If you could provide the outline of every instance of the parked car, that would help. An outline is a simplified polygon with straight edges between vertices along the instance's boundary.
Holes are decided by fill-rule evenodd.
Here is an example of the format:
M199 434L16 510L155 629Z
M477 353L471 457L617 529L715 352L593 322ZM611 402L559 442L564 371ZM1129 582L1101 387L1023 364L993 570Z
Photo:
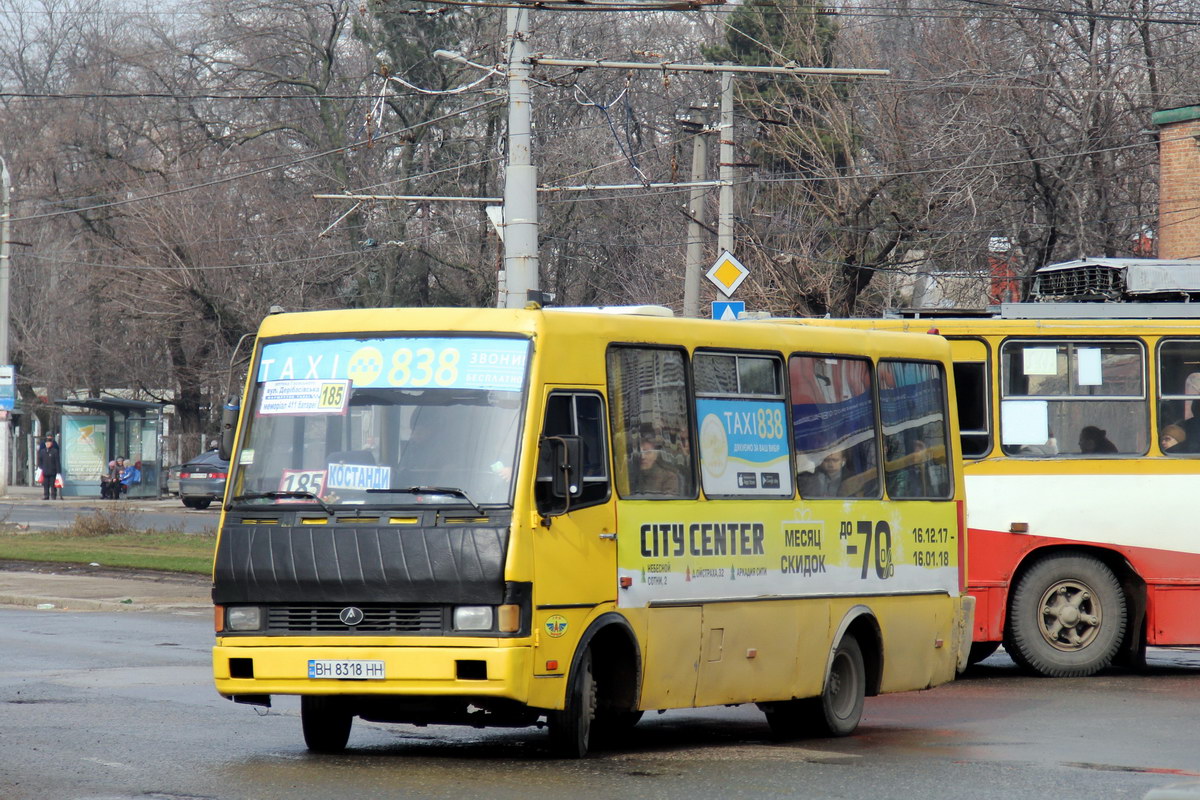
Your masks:
M215 500L220 500L223 496L228 472L229 462L221 458L218 451L214 449L203 453L180 467L179 476L179 495L183 504L190 508L205 509Z
M163 493L168 496L178 496L180 493L180 474L183 465L173 465L163 471Z

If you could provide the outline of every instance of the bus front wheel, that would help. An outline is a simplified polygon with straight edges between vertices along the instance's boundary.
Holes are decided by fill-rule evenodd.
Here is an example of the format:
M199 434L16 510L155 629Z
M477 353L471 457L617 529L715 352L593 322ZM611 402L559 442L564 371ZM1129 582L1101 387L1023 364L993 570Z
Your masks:
M548 716L550 742L552 750L559 756L567 758L582 758L587 755L590 746L597 707L597 691L592 666L592 653L588 648L582 655L572 676L563 710L550 712Z
M1005 648L1016 663L1028 671L1047 677L1080 677L1090 675L1108 666L1120 647L1126 624L1126 601L1120 586L1112 571L1100 560L1087 555L1048 558L1037 563L1021 578L1013 594L1008 623L1005 630Z
M354 716L337 698L320 696L301 696L301 717L304 740L309 750L320 753L340 753L346 748Z

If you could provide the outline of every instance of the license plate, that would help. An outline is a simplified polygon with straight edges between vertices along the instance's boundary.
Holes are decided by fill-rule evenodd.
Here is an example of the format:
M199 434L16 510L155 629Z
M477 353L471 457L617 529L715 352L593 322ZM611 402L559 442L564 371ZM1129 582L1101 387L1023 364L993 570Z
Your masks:
M381 680L385 678L385 669L383 660L308 660L308 678L313 679L370 680Z

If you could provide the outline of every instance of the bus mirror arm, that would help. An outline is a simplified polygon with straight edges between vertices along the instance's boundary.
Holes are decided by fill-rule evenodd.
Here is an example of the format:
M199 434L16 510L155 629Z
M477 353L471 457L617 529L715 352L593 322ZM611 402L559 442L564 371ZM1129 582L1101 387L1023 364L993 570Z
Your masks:
M219 441L219 455L221 459L228 461L231 457L240 409L240 399L234 395L230 395L225 401L222 412L221 427L221 433Z
M544 526L550 517L565 514L570 510L571 500L582 496L582 439L578 435L565 435L543 436L540 441L541 451L538 474L538 479L548 479L550 484L550 494L554 499L563 501L562 508L551 511L543 512Z

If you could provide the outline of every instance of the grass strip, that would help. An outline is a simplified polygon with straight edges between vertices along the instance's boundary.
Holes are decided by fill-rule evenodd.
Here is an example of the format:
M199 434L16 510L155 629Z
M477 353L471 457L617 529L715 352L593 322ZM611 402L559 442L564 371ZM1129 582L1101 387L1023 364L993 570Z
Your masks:
M0 527L0 559L70 563L203 574L210 574L216 538L214 534L195 534L178 531L139 530L134 527L137 520L129 515L99 511L89 515L80 515L71 527L60 531L24 532L11 525Z

